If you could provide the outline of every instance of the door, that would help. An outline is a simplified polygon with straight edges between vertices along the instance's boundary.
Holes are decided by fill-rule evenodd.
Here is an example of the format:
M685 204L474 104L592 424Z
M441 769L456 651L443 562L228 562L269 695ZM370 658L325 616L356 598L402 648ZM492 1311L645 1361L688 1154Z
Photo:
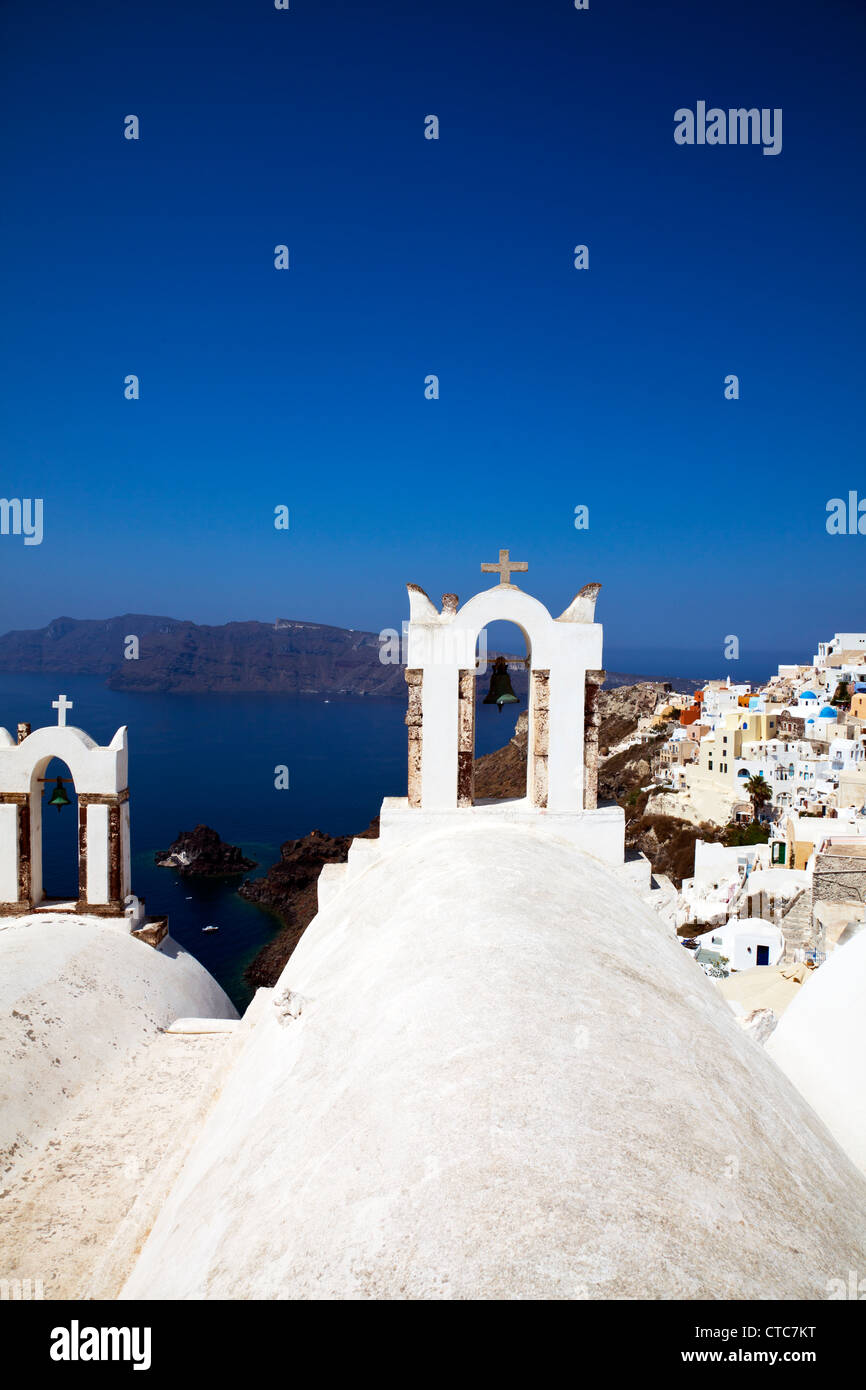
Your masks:
M757 966L765 966L769 964L769 947L766 945L757 945Z

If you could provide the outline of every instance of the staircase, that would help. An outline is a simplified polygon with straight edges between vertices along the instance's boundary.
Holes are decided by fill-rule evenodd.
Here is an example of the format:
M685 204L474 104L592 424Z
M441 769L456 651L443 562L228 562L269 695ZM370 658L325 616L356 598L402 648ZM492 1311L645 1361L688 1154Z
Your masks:
M813 934L812 921L813 905L811 883L800 890L780 915L779 924L785 939L785 953L783 959L784 964L793 963L797 950L809 950L813 945Z

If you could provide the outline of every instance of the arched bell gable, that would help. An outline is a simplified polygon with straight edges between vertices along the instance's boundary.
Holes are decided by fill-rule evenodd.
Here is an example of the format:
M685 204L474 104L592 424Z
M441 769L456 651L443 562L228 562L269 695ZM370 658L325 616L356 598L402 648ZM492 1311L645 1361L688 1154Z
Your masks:
M127 729L121 726L108 746L100 746L81 728L60 724L29 731L25 725L18 741L5 729L0 729L0 913L29 913L44 901L41 852L44 772L54 758L66 763L78 798L79 890L75 910L98 915L123 915L125 897L130 893L130 857Z
M599 584L586 585L557 619L536 597L507 582L474 594L461 608L455 595L446 595L439 611L421 587L409 584L410 614L407 645L407 681L409 685L409 804L422 809L443 811L472 805L475 701L475 649L479 633L493 622L511 622L523 633L530 659L529 740L526 801L539 810L577 811L594 807L598 724L593 699L602 679L602 627L593 620ZM591 776L587 778L585 754L588 742L593 742Z

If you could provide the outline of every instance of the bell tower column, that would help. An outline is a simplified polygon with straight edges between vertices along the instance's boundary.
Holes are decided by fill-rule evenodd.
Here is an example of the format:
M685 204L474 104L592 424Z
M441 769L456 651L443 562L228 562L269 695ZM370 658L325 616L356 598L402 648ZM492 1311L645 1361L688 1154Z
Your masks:
M128 788L116 794L79 794L79 900L77 907L80 912L102 915L122 915L124 898L129 882Z
M0 796L0 906L7 912L28 913L32 906L30 797L25 793L2 792Z
M548 759L549 749L550 671L532 669L531 673L527 748L528 770L527 781L529 804L539 808L546 808L548 804Z
M86 911L87 897L87 822L88 808L86 799L79 794L78 803L78 847L79 869L79 900L77 906L79 911Z
M406 670L405 677L408 687L408 706L405 720L408 730L408 802L411 807L421 807L423 733L423 710L422 706L423 684L423 670L414 668Z
M457 807L471 807L474 803L474 789L475 785L474 768L476 684L476 673L474 669L462 669L459 673L458 711L458 757L457 780Z
M598 706L598 694L606 677L605 670L586 670L585 681L584 726L584 809L597 809L598 799L598 768L600 712Z

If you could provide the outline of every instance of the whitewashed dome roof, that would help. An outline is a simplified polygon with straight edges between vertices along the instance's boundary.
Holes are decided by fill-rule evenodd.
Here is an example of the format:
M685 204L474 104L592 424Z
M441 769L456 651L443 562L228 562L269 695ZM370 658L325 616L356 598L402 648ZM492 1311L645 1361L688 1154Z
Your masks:
M233 1005L204 967L168 937L158 951L129 935L125 921L115 925L103 918L61 913L44 913L0 919L0 1047L4 1060L0 1078L0 1167L24 1162L43 1134L62 1125L65 1106L86 1086L103 1085L110 1096L110 1074L133 1049L181 1016L237 1018Z
M738 1025L712 984L651 911L612 872L549 835L502 825L429 834L387 853L333 898L307 931L251 1035L143 1249L122 1296L140 1298L823 1298L828 1281L866 1263L866 1183L787 1079Z

